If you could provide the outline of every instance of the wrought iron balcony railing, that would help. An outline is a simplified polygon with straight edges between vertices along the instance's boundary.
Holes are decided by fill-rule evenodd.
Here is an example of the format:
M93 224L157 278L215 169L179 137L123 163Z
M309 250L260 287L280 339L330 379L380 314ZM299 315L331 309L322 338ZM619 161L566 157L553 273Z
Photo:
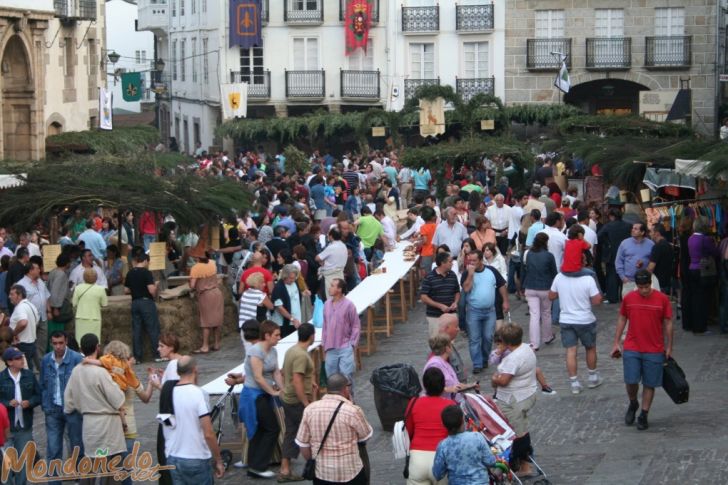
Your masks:
M408 7L402 6L402 32L434 32L439 31L439 6L413 7Z
M494 4L485 4L483 5L456 5L456 30L460 32L478 32L494 30Z
M622 70L631 68L631 38L625 37L607 37L603 38L586 38L586 68L596 70Z
M371 20L374 24L379 22L380 0L372 0L372 9ZM340 0L339 17L339 21L344 21L346 13L346 8L347 0Z
M373 99L380 99L381 95L380 84L380 71L340 70L341 98L348 98Z
M478 94L485 94L494 95L495 91L495 81L494 77L487 77L483 78L456 78L456 92L461 96L463 100L467 102L474 96Z
M270 70L264 71L231 71L230 73L231 83L248 83L248 98L257 99L269 99L271 96L271 83Z
M645 66L649 68L670 68L674 69L689 68L692 62L692 36L659 36L657 37L646 37Z
M561 53L565 55L567 67L571 67L571 38L535 38L531 39L527 39L527 68L530 70L558 70L561 65L561 61L558 56L551 53Z
M79 9L78 16L79 19L88 20L96 20L97 16L97 9L96 0L78 0Z
M325 71L323 70L303 70L285 71L285 90L287 98L325 98Z
M318 24L323 22L324 16L324 0L307 0L301 3L300 0L284 0L284 21L289 24ZM314 4L315 2L315 8L307 8Z
M441 80L438 78L432 78L428 79L404 79L405 100L412 98L415 94L418 88L422 86L439 85Z

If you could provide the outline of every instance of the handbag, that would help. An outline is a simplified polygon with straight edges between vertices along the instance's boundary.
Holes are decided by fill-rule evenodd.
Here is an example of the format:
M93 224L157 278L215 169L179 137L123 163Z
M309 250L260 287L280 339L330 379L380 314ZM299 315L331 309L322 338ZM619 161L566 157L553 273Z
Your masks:
M68 299L64 299L62 305L59 310L59 315L53 318L54 321L58 323L66 323L71 321L75 316L73 307L71 303Z
M317 328L322 328L324 321L324 303L322 299L317 295L313 307L313 313L312 317L313 325Z
M409 478L409 461L410 457L409 453L410 443L409 435L406 430L406 422L412 411L419 396L416 396L407 410L403 421L399 421L394 424L393 431L392 441L395 459L405 458L405 465L403 471L404 478Z
M302 476L305 480L309 480L311 481L315 479L316 459L314 456L306 461L303 471ZM324 435L318 450L315 457L320 453L329 434L331 430L334 421L338 413L344 402L340 402L332 416Z
M662 386L675 404L681 404L689 401L689 386L684 372L673 358L669 357L663 365L663 379Z
M709 256L710 257L702 257L699 262L700 274L701 278L717 278L717 268L716 263L714 258Z

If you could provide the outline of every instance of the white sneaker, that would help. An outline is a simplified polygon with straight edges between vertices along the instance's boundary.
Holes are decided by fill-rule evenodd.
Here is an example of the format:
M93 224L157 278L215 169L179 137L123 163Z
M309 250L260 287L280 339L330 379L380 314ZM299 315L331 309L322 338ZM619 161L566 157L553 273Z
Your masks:
M252 469L248 469L248 476L250 476L258 478L272 478L276 476L276 475L273 471L269 470L263 471L257 471Z
M233 464L233 466L234 468L243 469L248 467L248 465L242 461L239 461Z
M589 377L588 383L588 387L589 389L593 389L599 387L603 382L603 380L599 374L596 374L596 378L592 379L592 376Z
M583 390L583 388L579 381L572 381L571 384L571 390L572 394L577 395Z

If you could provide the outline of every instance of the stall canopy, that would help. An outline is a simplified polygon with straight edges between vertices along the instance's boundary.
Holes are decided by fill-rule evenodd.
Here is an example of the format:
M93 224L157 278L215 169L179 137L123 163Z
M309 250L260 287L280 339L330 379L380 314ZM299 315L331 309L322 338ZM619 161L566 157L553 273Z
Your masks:
M678 187L692 190L696 190L696 180L695 176L680 173L676 170L654 168L650 167L646 169L643 183L656 193L660 188L669 187Z
M675 172L683 175L687 175L695 177L706 177L706 171L711 162L702 160L693 160L675 159ZM727 176L722 174L717 177L723 180L727 180Z

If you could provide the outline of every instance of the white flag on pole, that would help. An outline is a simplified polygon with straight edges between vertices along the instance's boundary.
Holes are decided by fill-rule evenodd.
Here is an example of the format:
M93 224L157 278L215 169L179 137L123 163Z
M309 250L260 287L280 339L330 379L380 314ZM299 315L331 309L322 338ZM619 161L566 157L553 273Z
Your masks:
M234 84L221 84L221 100L223 115L223 121L237 117L247 117L247 107L248 83L236 83Z
M570 79L568 71L566 64L566 56L562 55L561 58L561 66L559 71L554 82L554 86L556 87L564 93L568 93L570 89Z
M113 93L106 88L100 86L99 91L99 128L103 130L112 130L113 108Z

